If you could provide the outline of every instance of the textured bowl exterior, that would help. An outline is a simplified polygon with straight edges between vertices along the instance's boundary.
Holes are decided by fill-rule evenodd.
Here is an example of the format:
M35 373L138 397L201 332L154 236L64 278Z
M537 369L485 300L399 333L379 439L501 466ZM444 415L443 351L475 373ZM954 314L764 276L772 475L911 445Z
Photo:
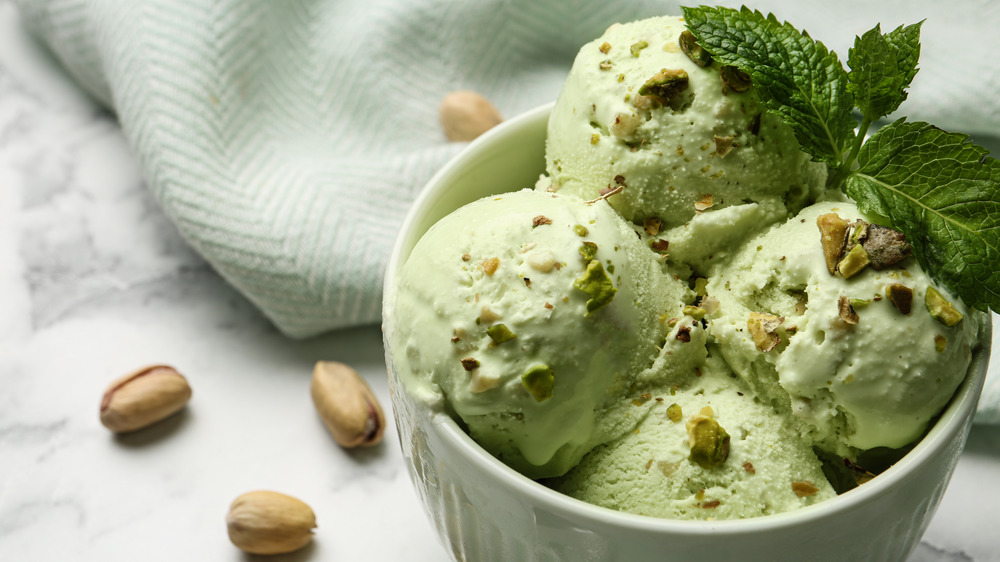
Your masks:
M625 514L581 502L550 490L511 470L475 444L453 420L416 402L403 388L396 371L389 334L393 333L394 286L396 275L418 239L433 223L462 204L490 194L530 187L543 170L545 132L550 104L503 123L478 139L433 177L413 206L399 234L387 271L383 304L383 328L392 404L402 450L422 503L440 537L455 560L474 561L622 561L648 559L675 561L710 559L748 562L782 560L823 561L904 561L918 543L938 505L966 441L989 362L991 328L987 319L968 375L943 414L924 439L906 457L871 482L831 500L790 513L738 521L672 521Z

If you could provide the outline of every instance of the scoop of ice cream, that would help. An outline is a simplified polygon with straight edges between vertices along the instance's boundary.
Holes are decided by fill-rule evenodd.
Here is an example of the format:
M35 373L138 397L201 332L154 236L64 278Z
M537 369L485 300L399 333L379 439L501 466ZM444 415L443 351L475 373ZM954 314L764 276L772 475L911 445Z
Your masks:
M662 220L665 228L677 227L697 217L695 213L753 202L767 203L751 211L764 212L757 221L776 222L815 198L823 189L826 168L801 151L791 129L760 107L752 87L732 68L722 69L717 62L702 67L680 47L680 35L686 30L680 17L660 17L611 26L603 36L581 47L550 118L546 153L547 171L551 179L551 189L592 199L603 189L625 187L608 201L627 219L638 223L652 216Z
M755 398L750 388L735 378L721 360L709 360L696 377L686 376L666 392L654 393L655 406L635 431L596 448L562 478L546 481L550 487L581 500L612 509L641 515L678 519L737 519L787 512L835 496L809 440L798 431L794 423ZM711 455L698 454L706 449Z
M400 350L400 376L410 393L457 416L479 444L509 465L530 477L562 475L593 447L632 428L646 406L632 401L642 395L648 370L660 353L670 329L666 321L680 315L685 302L694 298L685 284L663 274L657 256L604 201L589 203L575 197L528 190L484 198L455 211L432 227L414 248L400 274L396 298L394 348Z
M711 329L733 369L774 399L775 404L802 419L821 445L840 454L849 454L850 448L901 447L917 439L949 399L966 374L979 326L978 314L931 280L912 256L878 271L871 265L858 268L880 251L869 245L866 258L856 261L848 252L831 256L831 265L840 269L835 275L830 272L817 220L838 217L848 224L862 218L853 202L816 203L782 225L773 227L745 244L729 263L720 264L707 285L708 296L719 304L711 320ZM842 241L856 235L839 230L827 237ZM954 314L943 319L942 309Z

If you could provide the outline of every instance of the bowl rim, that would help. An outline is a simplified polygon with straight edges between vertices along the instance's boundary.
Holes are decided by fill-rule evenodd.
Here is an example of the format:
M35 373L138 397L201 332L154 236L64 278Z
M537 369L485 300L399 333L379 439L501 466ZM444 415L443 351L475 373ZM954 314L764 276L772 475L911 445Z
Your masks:
M523 494L529 500L554 511L608 526L641 531L694 534L732 534L757 533L763 530L812 523L838 513L852 510L911 478L917 470L949 445L950 441L971 423L988 368L992 339L992 322L989 314L977 314L980 324L978 345L974 350L967 373L948 403L912 450L870 482L826 500L788 512L742 519L720 520L688 520L661 518L623 512L596 505L565 495L525 476L503 463L480 446L444 411L434 411L429 415L430 428L452 443L452 448L467 462L479 467L509 488ZM494 127L462 149L429 179L413 202L397 234L385 272L382 315L383 329L387 332L393 328L392 314L396 276L405 261L402 251L408 240L412 251L413 230L422 212L445 192L454 175L470 160L491 150L499 143L539 126L545 126L555 102L551 101L524 112ZM386 340L387 362L391 361L389 344ZM394 365L389 365L390 377L396 377ZM397 397L392 395L394 409Z

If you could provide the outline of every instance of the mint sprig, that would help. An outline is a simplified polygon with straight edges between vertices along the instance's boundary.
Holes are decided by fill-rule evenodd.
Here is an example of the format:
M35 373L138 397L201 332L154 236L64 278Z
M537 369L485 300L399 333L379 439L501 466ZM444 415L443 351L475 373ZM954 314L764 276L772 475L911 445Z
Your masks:
M901 119L878 130L862 148L858 157L859 168L846 179L846 191L863 212L886 217L891 224L905 226L904 230L923 269L935 273L938 281L957 292L970 307L996 309L1000 299L1000 230L997 219L1000 215L1000 192L997 188L997 180L1000 176L1000 162L987 156L987 150L974 144L963 134L945 132L927 123L905 121Z
M836 54L791 25L756 11L704 6L682 9L687 25L702 47L723 65L733 65L750 74L760 102L792 128L803 150L829 167L828 187L845 191L857 203L860 210L905 233L922 267L936 280L975 308L1000 311L1000 165L985 149L972 143L967 135L945 132L927 123L898 120L881 128L865 142L867 131L875 121L897 110L907 96L906 89L918 71L920 22L882 34L879 25L857 38L847 57L851 72L846 72ZM853 110L860 112L860 127Z
M802 149L814 158L835 166L839 164L845 144L853 138L856 121L851 114L853 103L848 90L848 76L836 54L791 25L779 23L772 14L767 16L744 7L740 10L703 7L697 8L682 8L687 26L697 38L700 45L722 64L735 66L748 73L757 88L758 97L765 108L779 115L794 130Z

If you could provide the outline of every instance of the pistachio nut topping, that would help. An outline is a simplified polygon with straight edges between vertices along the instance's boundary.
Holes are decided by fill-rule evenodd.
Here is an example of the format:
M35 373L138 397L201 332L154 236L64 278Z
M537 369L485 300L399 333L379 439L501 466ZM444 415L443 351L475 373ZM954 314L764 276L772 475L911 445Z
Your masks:
M667 408L666 413L668 419L675 423L680 421L683 417L682 407L678 403L673 403Z
M523 387L534 397L536 401L541 402L551 398L554 385L554 374L552 369L544 364L538 364L530 367L522 374L521 379Z
M695 202L694 205L696 212L702 212L710 208L714 205L714 199L713 195L709 194L704 194L701 199Z
M886 296L892 303L902 314L907 315L910 313L913 297L913 290L905 285L894 283L886 286Z
M592 297L586 302L587 316L611 302L617 290L599 260L593 259L587 265L586 271L574 281L573 286Z
M585 262L588 262L595 259L598 248L596 243L587 241L582 244L579 248L579 253Z
M746 92L752 87L752 83L750 75L734 66L723 66L720 70L723 87L723 91L731 90L738 93Z
M578 236L583 237L587 236L589 234L589 230L584 226L580 224L577 224L573 226L574 231Z
M497 345L510 341L516 338L516 335L504 324L500 323L489 327L486 331L488 336L492 339L493 343Z
M730 446L730 436L720 424L710 415L705 415L704 411L690 418L686 424L690 448L690 459L705 469L711 469L723 464L728 457Z
M876 270L881 270L897 264L911 255L912 251L911 245L907 242L905 234L897 230L876 224L871 224L862 230L863 234L859 237L859 241L863 246L868 256L872 266Z
M849 279L864 269L870 263L867 252L862 245L854 245L840 261L837 266L837 270L840 272L844 279Z
M697 306L688 305L683 308L683 314L691 317L695 319L700 321L705 317L706 311L705 309Z
M642 40L635 43L630 46L630 52L633 57L639 57L641 51L649 46L647 41Z
M544 225L548 225L552 224L552 220L544 215L538 215L533 218L532 224L533 228Z
M828 213L818 216L817 221L817 226L821 234L821 243L827 269L832 276L836 274L838 264L846 246L848 231L848 222L835 213Z
M935 349L937 353L943 353L947 348L947 338L942 335L938 334L934 336Z
M814 496L819 490L817 486L811 482L807 481L793 481L791 485L793 491L799 498Z
M486 275L493 275L497 270L500 264L500 259L496 257L492 257L485 260L482 264L482 268Z
M735 136L713 136L713 141L715 145L716 149L715 153L718 157L722 158L726 156L735 148L739 146L739 145L735 143Z
M646 232L651 236L657 235L662 227L662 221L658 218L652 217L644 219L643 223L643 227Z
M838 300L838 312L841 320L850 325L856 325L859 320L859 316L848 297L841 295Z
M708 67L712 62L712 56L700 46L694 36L688 29L680 34L678 41L680 48L691 61L701 67Z
M964 315L957 310L953 304L945 299L941 293L932 287L928 286L925 295L925 305L932 317L946 326L953 327L963 319Z
M650 78L639 88L638 93L644 96L650 96L663 105L669 105L682 93L688 89L689 79L687 72L682 69L668 69L664 68Z
M766 352L770 351L780 343L780 337L776 330L783 322L785 318L763 313L750 312L747 324L747 327L753 338L756 347L759 351Z

